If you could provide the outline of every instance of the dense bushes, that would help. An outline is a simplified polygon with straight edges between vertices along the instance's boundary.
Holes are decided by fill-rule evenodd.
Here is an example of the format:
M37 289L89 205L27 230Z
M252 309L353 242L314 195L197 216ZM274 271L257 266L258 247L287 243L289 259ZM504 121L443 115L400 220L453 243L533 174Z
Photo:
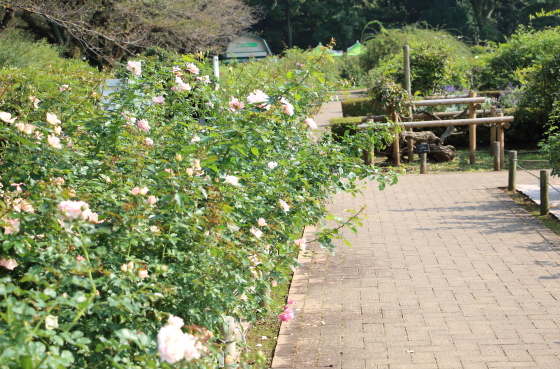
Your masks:
M344 146L316 134L308 110L331 90L323 68L324 58L302 55L296 69L282 61L230 66L218 84L210 76L210 67L202 58L187 56L169 63L158 53L131 62L118 74L127 77L121 89L110 96L110 105L98 110L97 73L69 65L30 77L21 68L3 72L0 100L1 169L2 248L0 255L0 366L30 368L94 367L105 368L167 367L180 358L192 359L192 365L215 367L213 341L201 325L217 334L226 314L251 320L268 313L261 305L271 284L284 283L286 273L297 264L297 252L306 246L300 232L305 225L321 222L327 216L324 203L336 190L359 191L358 180L377 175L374 167L364 166L351 153L369 146L375 135L346 138ZM316 238L329 248L337 230L323 229ZM174 357L165 348L180 341L189 349ZM377 177L382 186L394 177ZM172 316L184 317L187 327L181 329L181 322Z

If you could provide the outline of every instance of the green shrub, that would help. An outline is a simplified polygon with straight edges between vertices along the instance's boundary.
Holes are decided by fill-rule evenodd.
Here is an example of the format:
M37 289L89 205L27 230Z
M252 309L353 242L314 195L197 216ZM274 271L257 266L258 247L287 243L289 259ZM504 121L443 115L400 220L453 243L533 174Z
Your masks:
M355 134L358 130L356 125L362 124L362 117L347 117L345 118L334 118L330 120L330 127L332 135L335 139L340 140L340 138L346 134L351 135Z
M25 68L29 67L44 68L60 60L59 53L57 49L43 41L36 42L27 34L22 31L13 29L0 33L0 68L5 67L12 67Z
M369 96L364 98L357 98L345 100L341 101L343 117L361 117L365 116L369 113L375 115L384 114L384 111L379 109L374 106L373 100Z

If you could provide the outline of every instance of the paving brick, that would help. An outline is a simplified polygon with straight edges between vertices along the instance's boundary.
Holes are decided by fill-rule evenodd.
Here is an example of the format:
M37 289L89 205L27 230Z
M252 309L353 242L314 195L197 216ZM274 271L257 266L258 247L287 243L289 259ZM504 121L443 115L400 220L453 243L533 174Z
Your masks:
M460 173L400 176L398 184L379 191L374 183L366 183L363 197L338 194L330 204L333 214L343 216L343 209L366 205L367 218L357 235L343 231L354 247L350 248L340 243L332 255L314 245L311 258L298 258L303 265L297 268L290 291L301 311L296 312L296 320L283 324L273 369L331 367L354 369L439 369L560 368L560 288L558 284L560 269L560 239L542 226L501 192L497 187L507 185L507 172L485 173ZM329 103L315 120L324 126L328 124L327 117L339 115L340 105ZM531 175L520 171L517 183L534 183Z

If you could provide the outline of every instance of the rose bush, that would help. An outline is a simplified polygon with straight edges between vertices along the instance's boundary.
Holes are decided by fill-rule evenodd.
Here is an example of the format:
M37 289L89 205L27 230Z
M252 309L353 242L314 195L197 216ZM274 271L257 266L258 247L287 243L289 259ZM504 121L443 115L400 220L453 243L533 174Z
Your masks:
M2 190L0 201L1 220L3 228L0 270L0 366L17 368L108 367L122 368L167 367L177 362L181 365L215 365L212 339L199 325L217 333L226 315L253 320L267 312L262 302L270 285L285 281L285 274L297 264L296 258L302 244L301 231L305 225L320 224L329 217L324 203L337 191L359 192L361 179L377 179L381 186L395 181L394 175L383 175L347 153L347 148L316 132L309 120L313 106L324 100L332 87L325 79L322 56L302 60L300 69L287 71L281 62L252 63L227 69L218 85L203 57L186 56L169 64L156 57L138 58L118 72L127 78L121 89L109 96L110 103L95 109L99 100L93 89L77 94L74 84L41 92L40 103L13 104L16 85L4 80L4 94L0 96ZM322 225L316 239L328 248L339 230ZM17 124L31 125L33 129L19 129ZM190 326L176 323L180 315Z

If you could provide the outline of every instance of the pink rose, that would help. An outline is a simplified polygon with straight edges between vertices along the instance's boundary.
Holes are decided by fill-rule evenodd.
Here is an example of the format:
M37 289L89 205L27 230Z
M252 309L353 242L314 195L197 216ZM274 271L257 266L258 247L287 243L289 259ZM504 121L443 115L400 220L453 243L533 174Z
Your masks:
M25 183L13 183L9 186L14 186L16 187L16 191L20 193L22 192L21 186Z
M150 128L148 121L144 119L142 119L138 121L137 126L142 130L146 132L149 132Z
M199 68L193 63L186 63L185 67L187 71L193 74L199 74Z
M280 199L279 202L280 206L284 211L288 212L290 209L290 207L284 200Z
M17 118L17 117L12 118L12 117L11 113L5 112L0 112L0 120L1 120L6 123L11 124L13 124Z
M144 140L144 144L148 147L153 147L154 145L154 141L150 138L145 138Z
M236 111L241 111L245 106L246 105L242 102L241 102L236 98L231 98L233 99L229 102L230 110L235 112Z
M54 125L60 124L61 122L57 117L57 115L47 112L46 115L46 119L49 124Z
M63 201L58 205L59 217L62 219L70 221L73 220L85 220L91 214L91 210L89 210L89 206L86 202L82 201L69 201Z
M150 197L149 195L147 200L149 205L151 205L155 204L158 200L156 196L151 195Z
M139 187L135 187L131 190L131 194L135 196L139 194L140 193L140 189Z
M47 140L49 145L54 148L59 149L63 148L61 146L60 139L54 135L49 135Z
M164 104L165 102L165 98L162 96L156 96L152 97L152 102L155 104Z
M141 67L141 62L139 61L128 61L126 68L127 70L131 71L133 75L140 76L141 76L142 72Z
M265 219L263 218L259 218L257 222L260 227L263 227L268 225Z
M86 258L80 255L79 254L76 258L76 261L85 261L86 259Z
M317 129L317 125L315 121L311 118L308 118L304 120L305 124L311 129L313 130Z
M250 229L250 231L256 238L260 239L262 237L263 233L260 229L254 227Z
M185 352L189 343L185 338L185 334L181 330L181 329L173 325L166 325L160 329L157 336L158 344L158 352L162 360L170 364L174 364L183 359L185 355Z
M139 194L144 195L146 195L149 191L150 190L146 187L144 187L139 190Z
M13 259L5 259L3 256L0 260L0 265L8 270L12 270L18 266L18 263Z
M270 162L266 165L270 168L269 169L273 170L278 164L277 162L273 161Z
M199 136L195 135L194 135L190 142L192 143L199 142L201 140Z
M54 184L58 186L62 186L65 182L64 178L60 177L57 177L54 182Z
M290 103L284 98L280 98L280 100L282 108L282 112L291 116L292 115L294 114L294 106Z
M298 239L294 240L294 243L299 246L301 250L305 250L306 248L306 244L307 240L304 238L300 238L302 239Z
M168 325L180 328L184 326L184 320L181 318L176 316L170 315L168 319Z
M137 272L138 277L141 279L143 279L147 277L148 275L148 271L145 269L139 269Z
M278 317L279 321L283 322L287 322L291 320L295 317L293 310L290 307L286 306L285 305L284 312L284 313L279 314Z
M18 218L14 219L9 219L4 221L8 223L8 225L7 226L3 226L4 230L4 234L14 234L19 232L20 224L20 219L16 219Z
M225 178L225 182L232 185L237 186L239 185L238 178L236 176L226 175Z
M98 213L93 212L88 216L87 220L91 223L95 224L99 224L104 222L104 219L103 221L99 221L98 217Z

